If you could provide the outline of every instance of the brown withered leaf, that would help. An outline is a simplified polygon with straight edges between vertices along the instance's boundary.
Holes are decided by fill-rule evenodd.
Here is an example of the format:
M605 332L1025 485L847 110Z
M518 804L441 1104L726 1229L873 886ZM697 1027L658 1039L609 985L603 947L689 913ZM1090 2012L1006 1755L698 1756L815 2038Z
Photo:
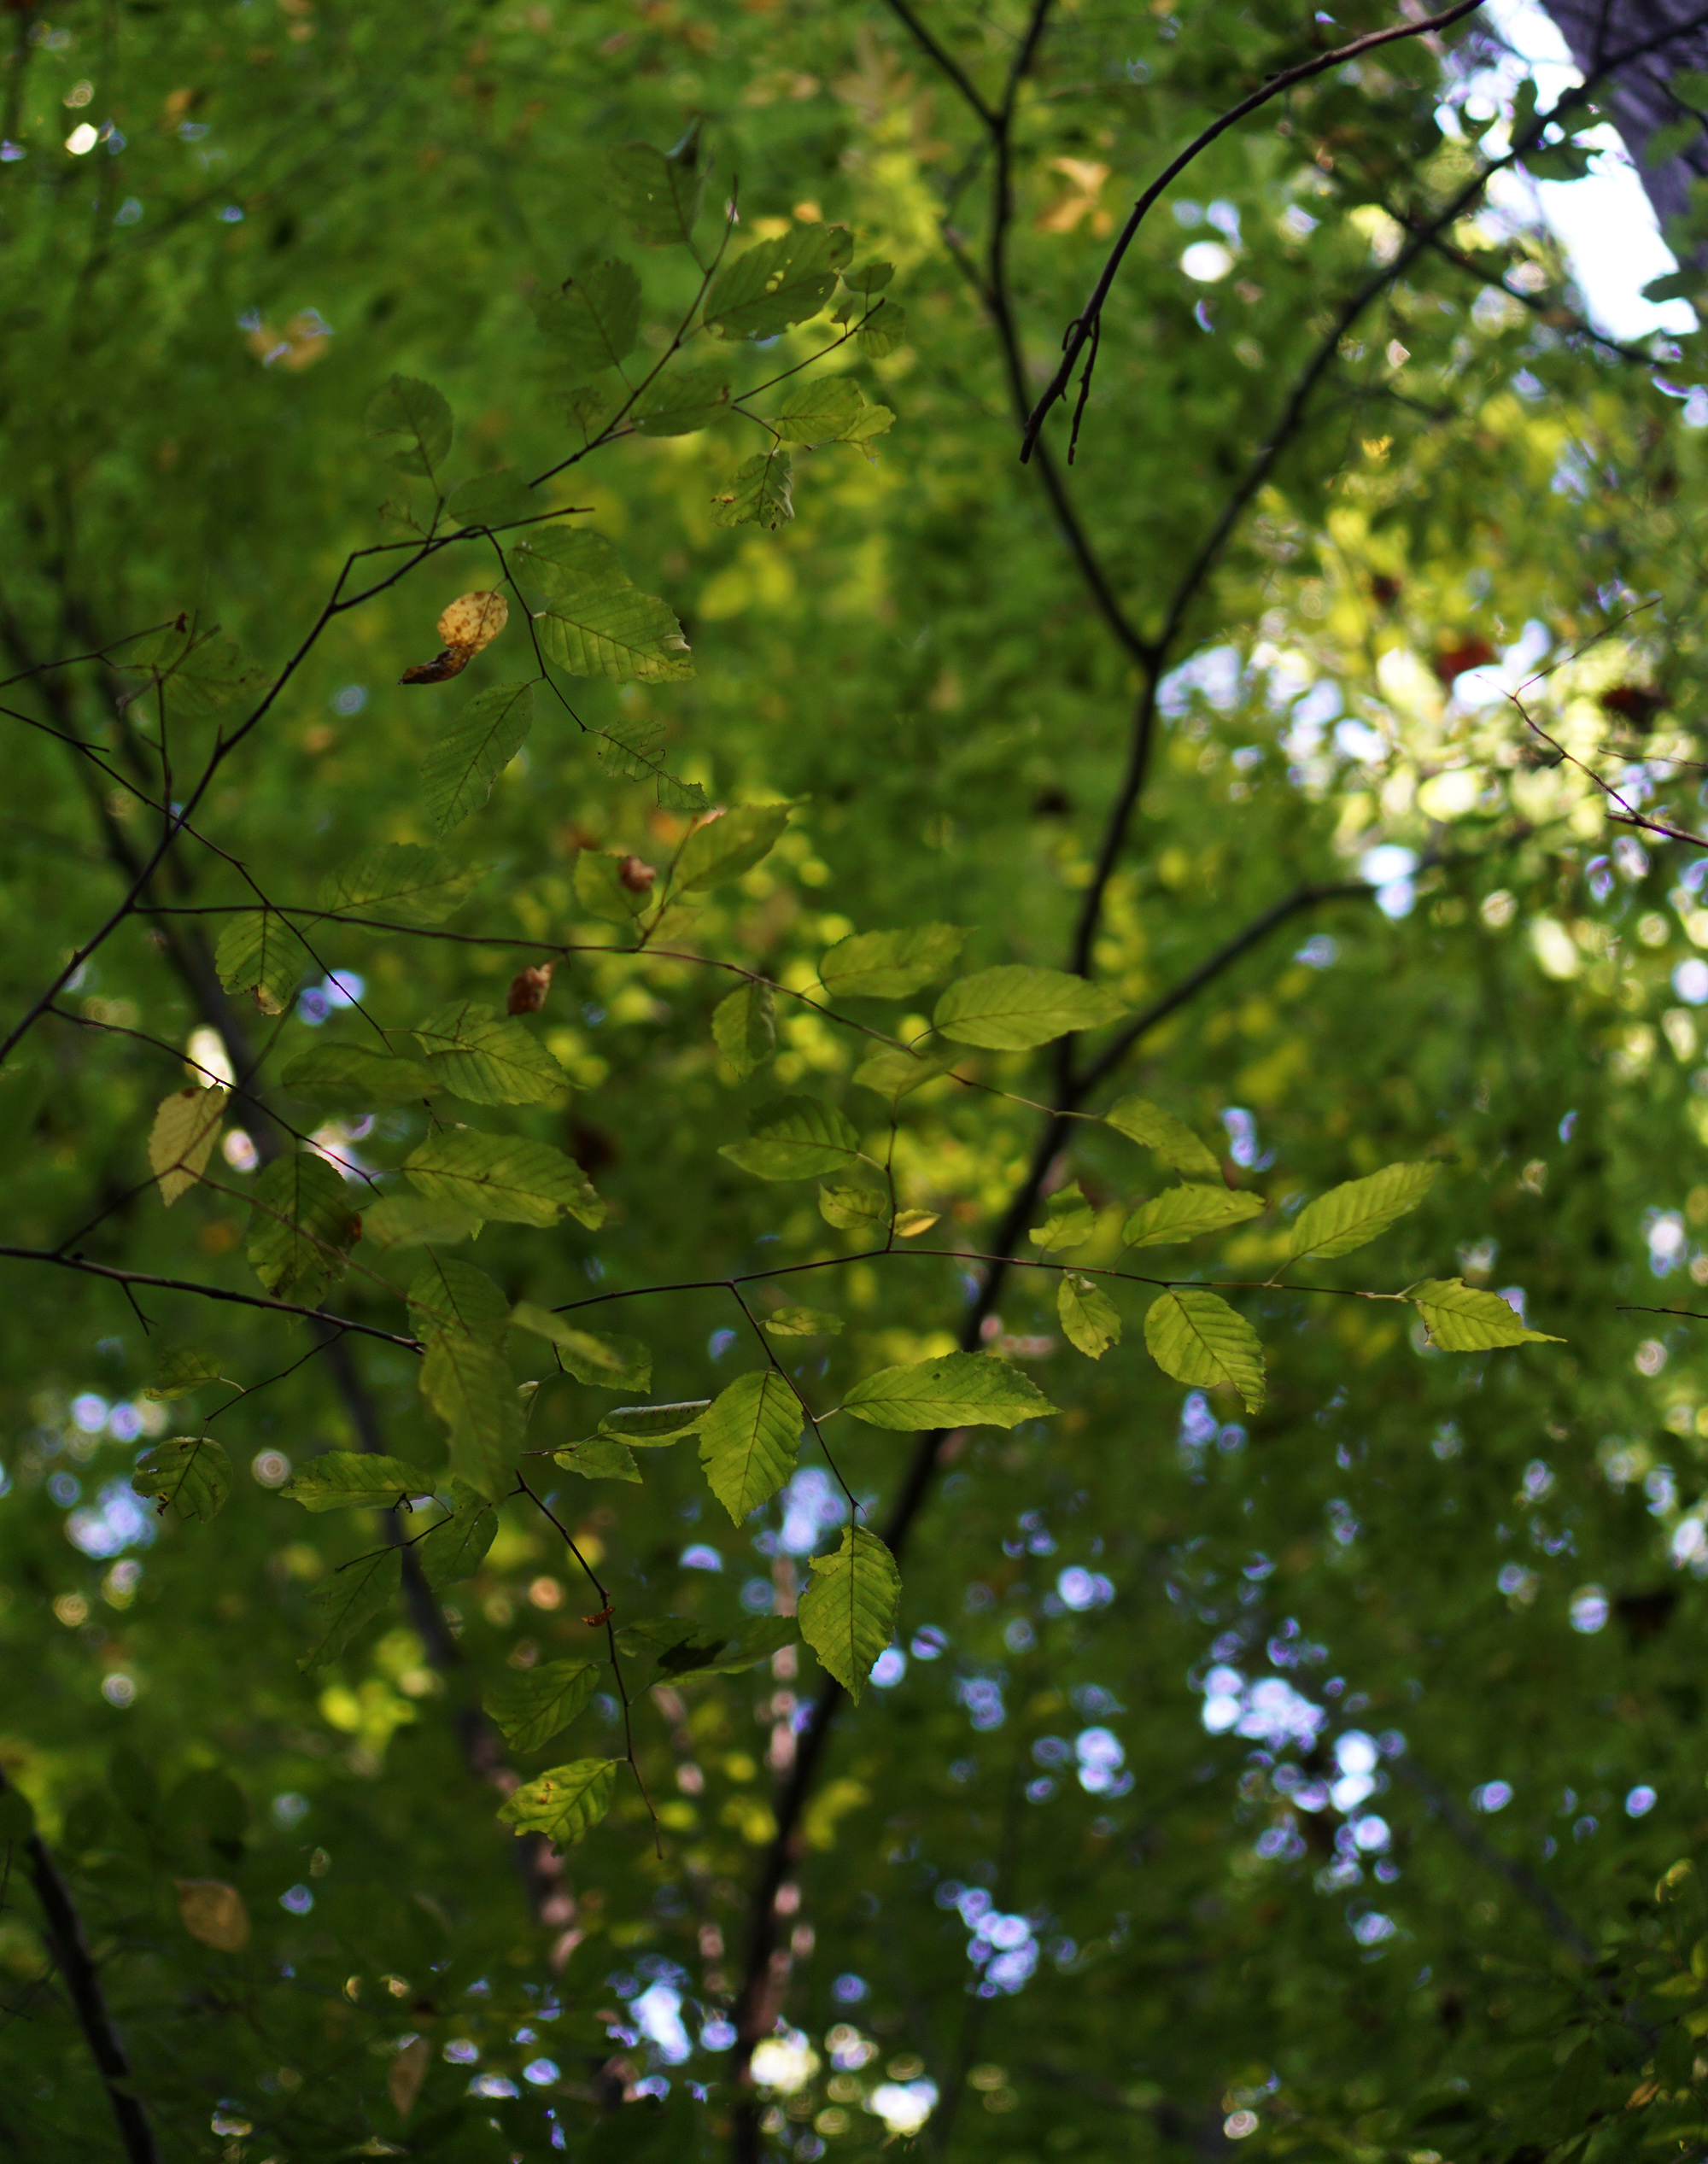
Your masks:
M214 1880L179 1880L175 1881L180 1916L187 1933L200 1943L220 1951L237 1952L249 1944L251 1926L242 1898L234 1887Z
M403 684L442 682L461 673L470 661L503 631L508 621L508 603L502 592L474 591L458 597L442 613L436 628L444 646L432 661L407 668L399 681Z
M617 877L623 887L635 893L644 894L650 891L657 878L656 869L635 855L631 854L624 857L618 868Z
M554 964L549 961L544 964L526 966L511 982L506 1000L506 1013L512 1015L538 1012L543 1006L551 985Z

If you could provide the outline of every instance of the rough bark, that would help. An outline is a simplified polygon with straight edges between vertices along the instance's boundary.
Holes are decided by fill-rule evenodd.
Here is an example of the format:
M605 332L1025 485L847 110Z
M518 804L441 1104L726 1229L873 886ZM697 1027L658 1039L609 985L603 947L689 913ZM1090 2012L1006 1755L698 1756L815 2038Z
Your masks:
M1685 209L1692 182L1708 177L1708 131L1702 131L1683 152L1651 167L1644 163L1647 145L1658 132L1685 116L1683 108L1669 96L1666 85L1673 75L1692 70L1708 72L1708 26L1701 0L1545 0L1546 11L1560 32L1584 76L1594 74L1602 56L1663 36L1676 26L1678 36L1617 71L1600 96L1629 153L1663 229Z

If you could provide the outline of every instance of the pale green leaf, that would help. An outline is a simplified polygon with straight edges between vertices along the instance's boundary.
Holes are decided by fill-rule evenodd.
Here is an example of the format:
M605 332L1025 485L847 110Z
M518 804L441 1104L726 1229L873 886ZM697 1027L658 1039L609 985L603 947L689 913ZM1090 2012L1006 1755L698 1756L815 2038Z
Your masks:
M712 500L714 523L726 529L752 523L773 531L793 518L793 464L789 453L780 448L754 455L739 467L728 488Z
M787 395L771 422L781 440L810 447L835 442L866 444L892 427L895 416L888 407L868 405L858 386L850 377L842 377L807 383Z
M437 1009L416 1026L412 1033L436 1083L465 1101L488 1105L560 1102L568 1084L559 1062L520 1021L479 1003L457 1000Z
M412 1498L432 1494L436 1477L401 1459L366 1452L325 1452L301 1466L279 1493L284 1499L297 1501L314 1513L349 1507L388 1508L408 1504Z
M401 1191L366 1205L362 1216L364 1243L383 1251L425 1245L453 1245L478 1233L483 1221L478 1214L459 1205Z
M1443 1281L1425 1281L1410 1288L1406 1296L1416 1305L1434 1344L1445 1352L1470 1352L1500 1348L1528 1342L1561 1342L1566 1341L1529 1329L1507 1301L1496 1292L1467 1287L1460 1278Z
M611 155L608 168L612 206L642 239L653 245L690 244L709 164L702 151L698 120L668 154L635 141L626 144Z
M149 1135L149 1160L164 1205L168 1208L200 1181L216 1140L230 1092L221 1086L191 1085L167 1097L159 1106Z
M1165 1110L1137 1096L1123 1099L1103 1116L1107 1124L1130 1139L1155 1150L1166 1164L1184 1174L1213 1179L1221 1177L1221 1162L1183 1120Z
M843 1319L832 1313L802 1306L787 1306L777 1309L762 1319L763 1329L772 1336L788 1337L840 1335L845 1326Z
M553 1462L560 1468L588 1479L611 1478L638 1484L642 1479L629 1447L614 1436L601 1434L582 1439L553 1453Z
M852 1081L895 1102L924 1084L949 1071L967 1055L963 1049L933 1037L913 1049L887 1048L868 1056L854 1072Z
M793 1095L757 1108L750 1118L751 1140L722 1146L720 1154L746 1171L767 1180L785 1180L815 1177L852 1165L860 1155L857 1132L838 1109L815 1098Z
M365 417L366 433L371 438L399 437L403 446L390 453L389 462L398 471L430 478L449 451L454 429L449 404L435 387L419 379L394 374L368 403Z
M839 1230L886 1231L891 1223L891 1203L886 1189L857 1183L827 1182L818 1190L818 1206L824 1221Z
M776 1040L775 997L769 983L749 980L718 1003L712 1015L712 1034L718 1049L740 1079L746 1079L774 1054Z
M1417 1207L1432 1184L1437 1168L1434 1164L1400 1162L1371 1175L1336 1187L1305 1207L1293 1226L1288 1253L1296 1257L1312 1254L1325 1260L1351 1252L1377 1237L1401 1216Z
M1052 1413L1057 1410L1013 1365L994 1356L956 1352L917 1363L886 1368L858 1383L845 1396L843 1408L871 1424L903 1432L986 1424L1011 1429L1021 1421Z
M360 1630L386 1610L400 1589L401 1575L401 1553L394 1547L386 1547L336 1570L316 1588L309 1599L314 1639L310 1650L298 1663L300 1669L311 1674L336 1660Z
M483 1711L495 1722L509 1746L522 1752L540 1750L579 1715L591 1699L600 1673L596 1664L586 1661L559 1660L542 1663L532 1668L500 1678L488 1686L481 1699Z
M144 1401L157 1402L169 1401L190 1394L209 1383L224 1380L219 1357L196 1348L184 1346L163 1353L157 1365L155 1381L143 1389L140 1394Z
M707 295L703 320L716 335L728 338L769 337L818 313L836 288L838 273L851 256L851 239L845 227L816 224L796 226L771 240L762 242L722 268Z
M787 801L731 809L698 824L683 843L670 874L672 891L681 893L711 886L737 877L768 856L787 826L793 805Z
M526 740L534 718L532 682L512 683L484 691L465 706L430 751L420 769L426 816L436 831L445 833L487 802L497 779Z
M826 1669L857 1703L873 1666L894 1635L902 1582L892 1557L881 1540L860 1526L845 1527L839 1550L813 1561L810 1583L798 1605L800 1633Z
M151 1447L138 1458L131 1482L137 1494L156 1500L159 1515L171 1514L183 1521L212 1522L229 1497L233 1477L230 1457L219 1443L209 1437L178 1436Z
M785 1377L772 1368L741 1375L715 1399L699 1423L699 1458L713 1492L737 1525L781 1488L793 1474L804 1415L800 1402Z
M1237 1390L1249 1412L1260 1410L1264 1396L1264 1360L1261 1344L1251 1325L1219 1295L1196 1288L1187 1287L1162 1293L1149 1307L1145 1319L1146 1347L1161 1371L1178 1381L1201 1387L1231 1386Z
M563 1368L584 1384L602 1388L646 1391L651 1385L652 1360L650 1348L632 1337L604 1334L578 1326L551 1311L527 1301L518 1302L510 1317L511 1325L543 1338L556 1347Z
M1119 1313L1105 1293L1092 1279L1064 1272L1058 1284L1057 1311L1062 1327L1069 1342L1085 1355L1096 1360L1120 1339L1121 1324Z
M1132 1214L1122 1230L1123 1243L1134 1248L1182 1243L1206 1232L1221 1230L1262 1213L1266 1206L1261 1197L1249 1193L1208 1184L1182 1184L1146 1202Z
M948 986L938 1002L933 1020L939 1033L961 1043L1001 1050L1023 1050L1043 1044L1069 1032L1100 1026L1120 1018L1127 1009L1112 992L1077 975L1058 970L1017 965L1000 965L958 980Z
M307 947L282 916L271 910L243 911L228 920L215 949L215 969L225 991L237 994L250 993L265 1015L278 1015L290 1003L310 960Z
M1029 1241L1048 1254L1081 1245L1091 1237L1097 1225L1097 1213L1085 1198L1077 1181L1047 1197L1046 1223L1028 1231Z
M614 1798L617 1760L587 1759L555 1768L516 1789L498 1813L500 1819L511 1824L518 1834L541 1834L559 1851L577 1844L605 1816Z
M361 1221L342 1177L323 1158L312 1151L292 1150L265 1167L254 1184L246 1247L247 1256L265 1289L281 1298L309 1306L344 1268L347 1251L360 1235Z
M966 935L960 928L943 923L927 923L906 930L857 933L839 942L826 953L820 965L820 979L826 991L836 997L904 998L950 969L957 957Z
M458 1203L485 1219L550 1227L566 1212L592 1230L604 1222L605 1207L580 1167L564 1153L546 1143L515 1137L489 1135L466 1129L447 1129L434 1132L406 1159L402 1169L413 1185L428 1197Z
M579 276L566 279L558 291L541 294L533 303L536 320L558 356L576 377L617 367L633 349L641 320L640 281L631 266L617 258L593 264Z
M382 1046L352 1040L317 1043L287 1064L278 1079L286 1090L361 1111L424 1099L442 1085L421 1062L390 1055Z
M317 892L317 908L327 913L380 918L393 925L413 928L441 923L453 912L483 875L486 867L461 862L439 851L413 844L390 844L371 849L323 878Z

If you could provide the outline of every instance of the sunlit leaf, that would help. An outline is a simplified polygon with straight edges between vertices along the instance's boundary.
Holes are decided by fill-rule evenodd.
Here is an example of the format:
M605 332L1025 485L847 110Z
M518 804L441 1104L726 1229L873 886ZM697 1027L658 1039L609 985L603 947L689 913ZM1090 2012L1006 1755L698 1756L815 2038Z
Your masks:
M826 991L836 997L904 998L944 974L956 960L966 936L961 928L941 923L927 923L904 930L856 933L833 946L820 962L820 977Z
M782 401L771 423L781 440L810 447L835 442L867 444L892 426L895 417L890 408L868 404L857 383L848 377L810 381L792 390Z
M532 1302L518 1302L510 1317L511 1325L546 1339L556 1348L563 1367L582 1383L598 1387L645 1391L651 1387L652 1359L650 1348L639 1340L590 1331Z
M893 1559L881 1540L862 1526L845 1527L840 1548L813 1561L810 1582L798 1605L800 1633L829 1674L858 1702L871 1668L893 1637L902 1583Z
M629 1446L613 1436L601 1435L583 1438L553 1453L553 1462L560 1468L588 1479L611 1478L638 1484L642 1477Z
M1127 1138L1155 1151L1166 1164L1185 1175L1213 1179L1220 1178L1221 1162L1182 1120L1138 1096L1124 1098L1103 1115L1106 1123Z
M223 1087L190 1085L167 1097L159 1106L149 1133L149 1156L163 1204L169 1207L196 1184L202 1175L218 1136L229 1094Z
M409 1286L408 1299L410 1325L424 1345L448 1335L477 1338L494 1346L500 1344L509 1321L509 1305L500 1287L484 1272L463 1260L432 1255L424 1261Z
M756 1108L750 1117L751 1140L722 1146L719 1154L747 1172L766 1180L787 1180L815 1177L852 1165L860 1155L858 1132L837 1108L815 1098L795 1096L770 1102Z
M1305 1207L1293 1225L1288 1252L1296 1257L1312 1254L1324 1260L1348 1253L1376 1238L1400 1217L1417 1207L1432 1185L1437 1168L1433 1163L1394 1163L1372 1175L1336 1187Z
M781 1488L793 1473L803 1420L802 1404L785 1377L772 1368L743 1374L715 1399L699 1423L699 1458L713 1492L737 1525Z
M1013 1365L993 1356L956 1352L915 1364L887 1367L857 1383L844 1398L844 1409L873 1425L904 1431L982 1424L1012 1428L1021 1421L1055 1412L1056 1409Z
M891 1202L886 1190L871 1184L845 1182L824 1182L818 1190L818 1207L824 1221L839 1230L884 1233L891 1225Z
M489 1135L460 1128L441 1130L430 1136L405 1161L402 1170L418 1190L430 1198L458 1203L486 1219L549 1227L566 1213L594 1230L604 1221L605 1208L576 1162L549 1144L517 1137Z
M793 500L793 467L789 453L779 448L749 458L738 468L727 488L712 500L714 523L727 529L751 523L774 530L794 518Z
M698 824L683 844L671 872L672 892L685 893L732 880L765 858L787 827L793 804L784 802L738 807Z
M697 1399L652 1405L611 1407L600 1414L600 1431L618 1437L631 1447L652 1448L668 1445L697 1431L711 1401Z
M939 1033L956 1041L994 1049L1021 1050L1043 1044L1071 1032L1101 1026L1119 1019L1126 1010L1123 1003L1108 990L1065 971L1003 964L961 979L950 985L938 1001L933 1021Z
M1094 1280L1064 1272L1058 1284L1056 1310L1064 1334L1076 1348L1091 1359L1098 1360L1110 1347L1120 1342L1121 1318L1105 1292Z
M519 1834L541 1834L560 1850L576 1845L605 1816L614 1798L617 1761L588 1758L556 1768L518 1787L498 1814Z
M252 995L263 1013L272 1016L282 1013L290 1002L311 960L304 943L279 915L271 910L251 910L237 913L226 921L215 950L215 967L223 987L230 992Z
M456 1001L436 1009L414 1027L413 1036L436 1084L469 1102L491 1105L548 1103L561 1101L568 1083L556 1059L522 1022L477 1001Z
M169 1401L190 1394L209 1383L223 1379L219 1358L198 1348L182 1346L164 1353L157 1364L155 1380L139 1393L145 1401L159 1402Z
M1186 1287L1163 1292L1146 1312L1145 1330L1146 1346L1161 1371L1178 1381L1201 1387L1231 1386L1237 1389L1249 1411L1259 1411L1265 1395L1263 1347L1250 1324L1219 1295L1196 1288Z
M869 1056L854 1072L852 1081L896 1102L915 1089L945 1073L968 1056L964 1048L933 1037L913 1049L887 1048Z
M308 1305L342 1272L348 1250L360 1235L360 1219L342 1177L324 1158L311 1151L291 1150L266 1167L254 1183L246 1247L247 1256L264 1287L278 1297Z
M501 1500L512 1486L524 1431L524 1413L509 1366L500 1348L486 1339L447 1332L432 1339L421 1362L419 1382L422 1398L450 1429L450 1460L459 1479L493 1500Z
M833 1313L801 1306L788 1306L778 1308L763 1318L763 1326L770 1336L783 1337L840 1335L845 1326L843 1319Z
M761 242L723 266L713 281L705 301L704 321L717 335L728 338L769 337L818 313L836 288L837 274L851 255L851 238L845 227L818 224L798 225L773 239Z
M1053 1253L1081 1245L1091 1237L1097 1225L1096 1212L1084 1196L1078 1181L1055 1191L1047 1199L1047 1217L1044 1225L1030 1230L1027 1239L1046 1253Z
M1129 1216L1121 1233L1125 1245L1135 1248L1175 1243L1241 1222L1262 1213L1266 1206L1261 1196L1210 1184L1179 1185L1144 1203Z
M1468 1287L1459 1279L1424 1281L1410 1288L1406 1295L1417 1307L1434 1344L1445 1352L1468 1352L1500 1348L1529 1342L1561 1342L1566 1341L1530 1329L1507 1301L1497 1292Z
M500 1678L488 1685L481 1699L483 1710L496 1722L510 1747L524 1752L541 1749L574 1719L590 1700L599 1676L597 1664L586 1661L558 1660L542 1663L529 1670Z

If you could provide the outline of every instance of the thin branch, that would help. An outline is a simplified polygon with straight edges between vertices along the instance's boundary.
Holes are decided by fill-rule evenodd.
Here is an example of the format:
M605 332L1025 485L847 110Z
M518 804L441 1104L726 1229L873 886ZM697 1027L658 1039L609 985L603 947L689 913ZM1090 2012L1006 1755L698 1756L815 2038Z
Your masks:
M304 1305L215 1286L125 1269L97 1262L81 1254L63 1255L50 1250L0 1244L0 1259L46 1264L102 1278L123 1287L142 1287L187 1293L196 1296L322 1322L416 1353L423 1349L418 1339Z

